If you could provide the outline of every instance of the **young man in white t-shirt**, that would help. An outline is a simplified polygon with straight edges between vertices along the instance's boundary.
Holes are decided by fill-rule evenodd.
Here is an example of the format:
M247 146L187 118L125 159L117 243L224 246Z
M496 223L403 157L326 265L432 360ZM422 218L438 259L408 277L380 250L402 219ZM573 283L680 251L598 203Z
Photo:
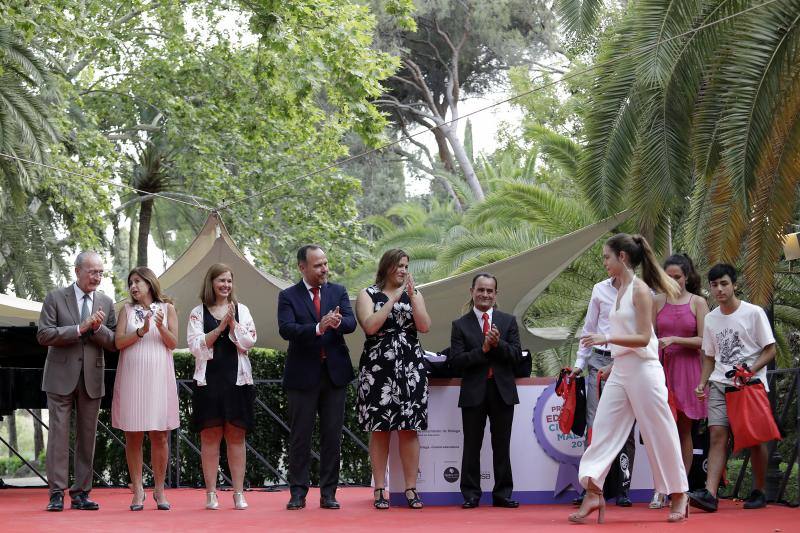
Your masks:
M732 380L724 375L736 365L746 364L754 374L753 379L759 379L767 387L766 365L776 357L775 340L766 314L762 308L738 299L735 294L737 277L735 268L727 264L717 264L707 273L711 291L719 306L706 315L703 333L703 363L701 379L695 391L698 398L708 398L708 423L710 434L706 488L689 493L691 505L709 512L716 512L718 504L717 492L722 472L726 462L730 426L725 397L725 387L734 385ZM766 498L763 492L767 462L767 451L766 442L750 448L750 460L753 471L753 490L744 504L745 510L766 507Z

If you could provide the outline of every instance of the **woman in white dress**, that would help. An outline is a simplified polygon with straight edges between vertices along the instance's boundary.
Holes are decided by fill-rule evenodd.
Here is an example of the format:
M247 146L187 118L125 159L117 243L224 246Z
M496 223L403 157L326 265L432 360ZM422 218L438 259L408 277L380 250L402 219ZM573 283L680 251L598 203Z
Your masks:
M179 423L177 390L172 352L177 343L177 317L175 308L162 293L156 274L146 267L136 267L128 275L128 285L131 301L122 307L116 329L115 343L120 352L112 403L112 426L125 432L126 454L134 497L130 507L132 511L142 511L145 497L142 481L143 445L144 433L148 431L151 443L151 460L154 477L154 497L158 510L170 510L170 505L165 498L164 487L168 454L167 439L169 431L178 427Z
M612 463L625 441L635 420L639 423L657 491L671 495L671 508L667 521L676 522L688 519L688 482L682 458L678 433L668 404L664 373L658 357L658 341L652 328L653 295L651 289L676 297L680 288L660 267L647 241L640 235L617 234L608 240L603 249L603 261L610 277L618 277L621 283L616 303L609 315L611 334L587 334L580 339L584 346L609 345L614 363L601 370L608 378L596 412L591 443L582 457L579 470L580 483L587 491L579 511L569 516L570 522L583 523L592 512L598 511L598 522L603 522L605 507L603 485ZM642 265L642 280L636 277L633 270Z

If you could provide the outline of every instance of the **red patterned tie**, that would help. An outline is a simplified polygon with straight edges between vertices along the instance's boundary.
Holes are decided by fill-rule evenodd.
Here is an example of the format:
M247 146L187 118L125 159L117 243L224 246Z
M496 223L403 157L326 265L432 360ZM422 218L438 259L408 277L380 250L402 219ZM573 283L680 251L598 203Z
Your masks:
M321 319L321 309L320 294L319 296L320 291L320 287L313 287L309 290L311 290L313 294L313 302L316 312L318 320Z
M319 321L321 318L321 310L320 291L320 287L313 287L309 290L311 290L313 294L313 304ZM320 359L325 359L326 355L323 347L320 352Z
M482 329L483 331L484 337L487 335L490 329L490 318L488 313L483 313L482 317L483 323ZM490 365L490 367L487 374L487 378L493 378L493 370Z

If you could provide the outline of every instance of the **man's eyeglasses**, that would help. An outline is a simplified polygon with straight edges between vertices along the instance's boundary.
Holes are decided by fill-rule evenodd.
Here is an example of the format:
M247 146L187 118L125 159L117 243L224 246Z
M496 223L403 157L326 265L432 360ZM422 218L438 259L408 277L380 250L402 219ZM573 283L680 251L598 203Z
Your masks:
M93 277L97 276L98 277L103 277L104 273L104 270L83 270L86 272L91 276Z

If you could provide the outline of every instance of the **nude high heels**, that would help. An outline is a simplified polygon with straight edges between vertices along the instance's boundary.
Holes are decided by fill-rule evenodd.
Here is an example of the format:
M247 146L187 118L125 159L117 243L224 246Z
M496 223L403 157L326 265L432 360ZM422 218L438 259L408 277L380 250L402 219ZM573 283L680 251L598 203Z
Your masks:
M237 510L243 510L248 508L248 505L245 499L243 492L233 492L234 508Z
M589 515L591 515L594 511L598 511L597 523L599 524L604 523L605 505L606 503L602 491L598 491L590 489L585 494L583 502L579 511L568 516L570 522L578 524L585 524ZM597 495L597 501L593 504L586 505L590 499L589 494Z
M219 507L216 491L208 492L207 491L206 496L207 496L206 509L213 510L217 510Z
M684 495L684 508L682 512L678 511L671 511L668 515L667 521L671 523L680 522L688 520L689 516L689 500L688 495Z

